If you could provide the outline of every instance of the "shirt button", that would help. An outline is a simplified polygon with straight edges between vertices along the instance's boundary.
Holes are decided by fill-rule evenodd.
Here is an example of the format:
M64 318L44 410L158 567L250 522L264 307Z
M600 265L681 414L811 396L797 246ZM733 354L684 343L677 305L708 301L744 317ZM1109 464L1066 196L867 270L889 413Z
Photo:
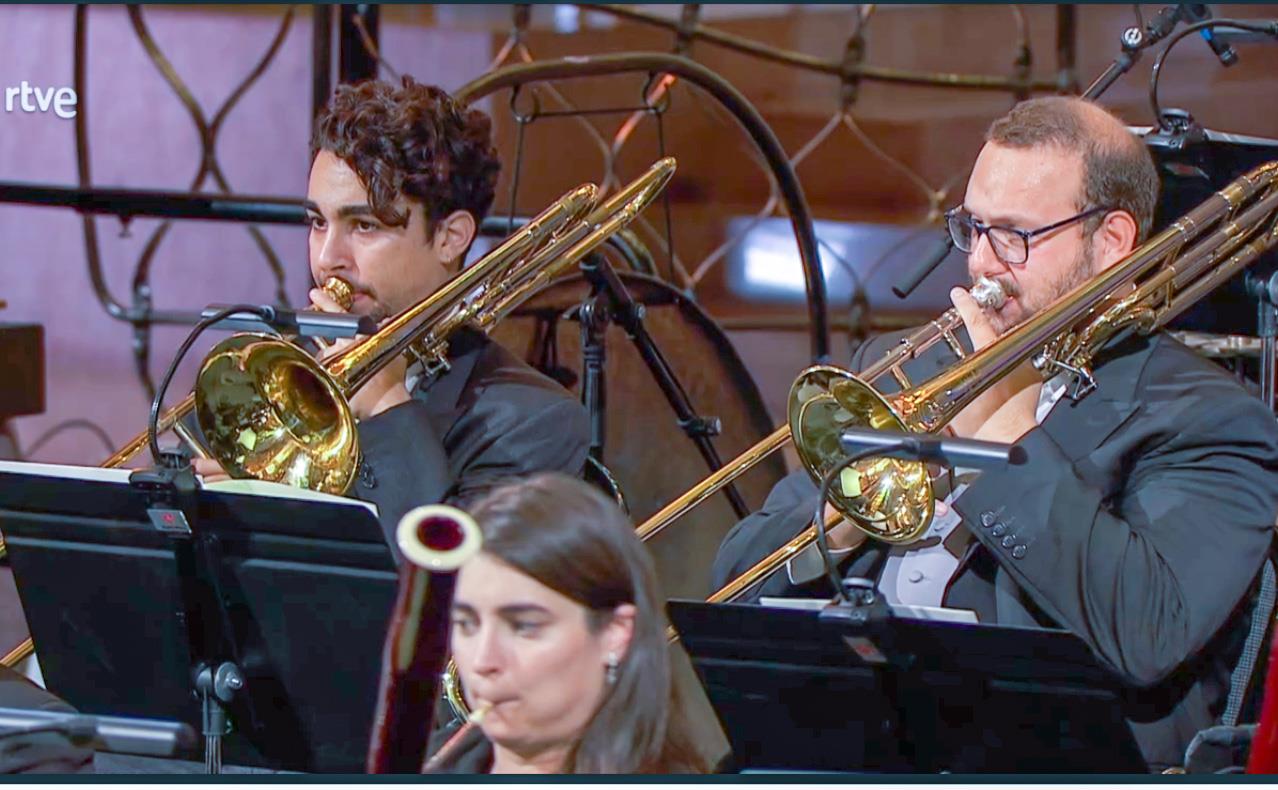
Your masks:
M911 572L908 576L908 580L912 583L916 583L920 582L924 580L925 576L921 571L916 570Z
M1005 548L1013 548L1016 544L1016 535L1009 535L1002 538L1001 545Z

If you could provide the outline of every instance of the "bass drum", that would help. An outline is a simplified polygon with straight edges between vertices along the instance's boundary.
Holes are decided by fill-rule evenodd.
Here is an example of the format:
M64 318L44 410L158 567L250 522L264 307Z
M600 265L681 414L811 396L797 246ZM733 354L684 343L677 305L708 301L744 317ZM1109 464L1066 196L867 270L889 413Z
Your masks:
M680 428L676 415L634 344L619 326L609 326L606 337L604 465L611 471L636 525L709 474L710 469L691 439ZM690 299L663 281L638 273L618 272L634 299L645 306L644 326L686 392L697 416L719 418L723 432L711 440L722 461L733 458L775 429L756 386L722 329ZM552 283L499 323L492 337L580 396L582 377L580 325L567 314L590 294L590 286L579 274ZM725 495L717 494L650 541L666 596L703 599L709 592L711 564L723 535L739 520ZM737 488L749 510L759 508L771 487L786 473L783 457L776 453L737 481Z

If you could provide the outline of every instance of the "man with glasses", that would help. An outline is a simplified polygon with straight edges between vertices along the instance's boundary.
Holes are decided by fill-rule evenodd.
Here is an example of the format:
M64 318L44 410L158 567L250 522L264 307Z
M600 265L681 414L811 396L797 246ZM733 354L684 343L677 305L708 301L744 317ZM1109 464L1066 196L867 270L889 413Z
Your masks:
M878 587L889 601L973 610L981 622L1071 629L1127 684L1124 713L1151 769L1180 764L1192 733L1212 725L1226 704L1231 673L1247 636L1261 567L1269 550L1278 504L1278 428L1268 410L1221 370L1162 333L1116 340L1101 351L1094 364L1094 390L1084 395L1067 370L1044 377L1026 363L967 406L948 426L958 436L1019 444L1029 455L1026 465L977 475L957 470L937 480L937 515L927 533L912 546L869 552L865 534L843 523L830 531L831 546L846 577L877 573ZM950 292L976 349L985 347L1073 289L1123 259L1149 234L1159 182L1146 148L1110 113L1078 98L1055 97L1023 102L990 127L961 204L946 215L955 246L968 255L968 276L995 280L1009 296L998 309L982 310L961 287ZM712 580L717 589L807 527L815 507L815 487L802 470L778 483L762 509L735 526L719 549ZM829 596L820 556L809 550L752 591L752 596ZM913 382L923 381L953 363L940 346L905 366ZM858 370L888 352L899 334L866 343L852 366Z

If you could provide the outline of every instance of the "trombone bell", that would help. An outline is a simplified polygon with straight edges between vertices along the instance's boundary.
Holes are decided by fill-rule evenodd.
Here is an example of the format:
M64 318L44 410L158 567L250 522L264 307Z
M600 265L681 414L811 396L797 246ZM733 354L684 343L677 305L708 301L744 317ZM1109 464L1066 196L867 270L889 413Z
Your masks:
M217 344L207 356L198 375L195 392L197 416L210 449L231 477L265 479L333 494L343 494L351 487L359 460L355 421L339 386L314 358L292 343L264 334L248 333L231 336Z
M910 431L896 409L868 384L838 367L822 365L803 370L791 389L788 408L789 425L801 463L817 482L845 461L847 455L842 449L838 438L846 428ZM830 499L833 506L862 530L887 543L903 544L915 541L926 531L933 517L934 501L930 477L925 463L893 458L878 457L856 462L843 471L831 487Z

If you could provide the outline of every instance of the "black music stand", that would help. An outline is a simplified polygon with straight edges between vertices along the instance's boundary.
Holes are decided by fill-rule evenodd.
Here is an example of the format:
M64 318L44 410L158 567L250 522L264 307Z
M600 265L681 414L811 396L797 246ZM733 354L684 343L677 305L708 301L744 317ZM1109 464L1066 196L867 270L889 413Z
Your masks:
M202 715L228 716L234 726L222 743L228 763L301 771L362 772L379 678L383 640L397 584L395 565L376 517L361 505L194 490L187 501L166 501L162 493L130 484L127 479L83 480L17 472L39 466L6 465L0 471L0 515L18 589L49 689L85 713L175 719L202 730ZM211 682L223 705L202 712L197 683ZM189 521L197 550L182 551L181 521Z
M1081 641L1064 631L1001 627L900 618L878 605L863 619L848 618L846 608L806 611L755 606L671 601L669 613L732 746L735 769L746 771L1021 773L1144 772L1148 770L1120 710L1115 679L1101 668Z

